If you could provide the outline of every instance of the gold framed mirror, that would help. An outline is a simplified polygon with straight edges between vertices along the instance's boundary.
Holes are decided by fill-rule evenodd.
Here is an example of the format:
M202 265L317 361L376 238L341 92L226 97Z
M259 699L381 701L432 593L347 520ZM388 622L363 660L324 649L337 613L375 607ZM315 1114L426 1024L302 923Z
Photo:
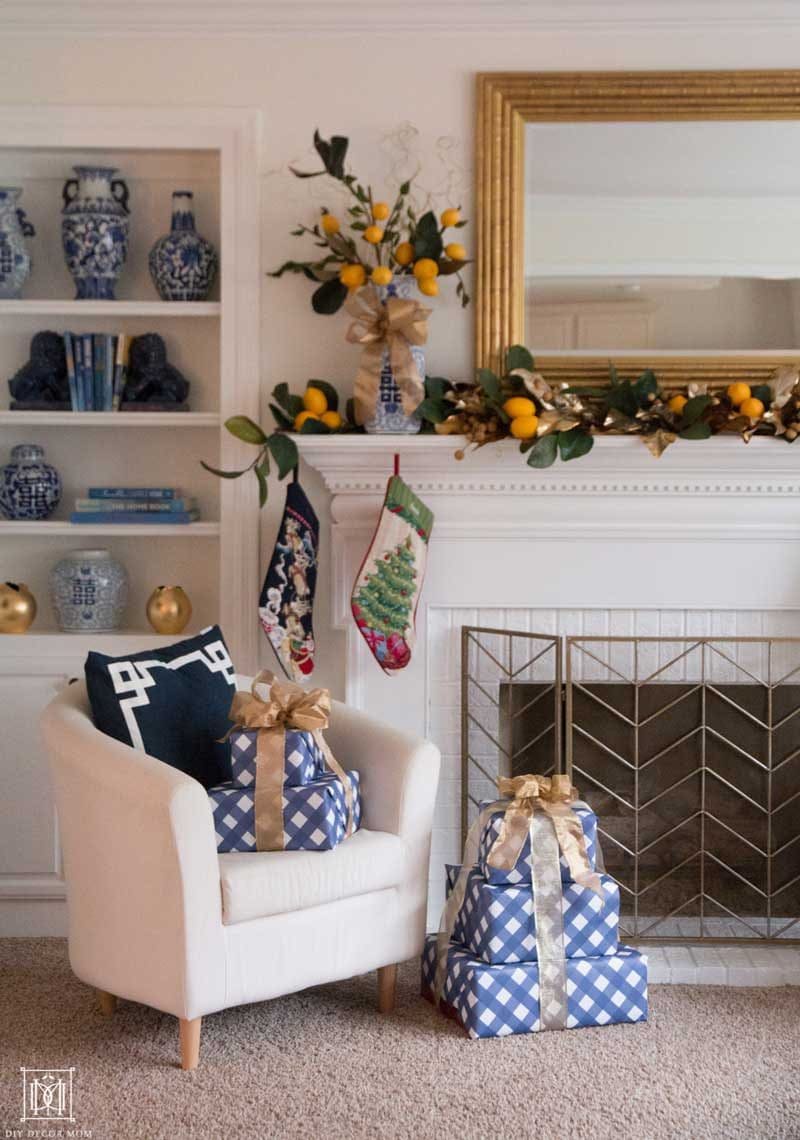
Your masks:
M508 345L525 343L548 378L576 383L606 379L610 359L624 376L652 366L665 384L698 380L722 385L739 378L763 383L781 363L800 361L800 71L483 73L477 76L476 176L477 196L476 366L497 368ZM583 257L590 235L605 238L604 246ZM582 330L569 341L569 328Z

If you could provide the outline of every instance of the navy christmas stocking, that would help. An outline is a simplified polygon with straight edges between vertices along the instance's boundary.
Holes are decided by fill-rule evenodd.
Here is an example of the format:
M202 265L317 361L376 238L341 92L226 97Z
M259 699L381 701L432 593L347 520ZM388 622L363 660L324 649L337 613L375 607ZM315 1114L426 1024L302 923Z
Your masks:
M378 526L356 580L351 600L352 612L358 627L376 660L387 673L402 669L409 663L415 641L414 620L424 578L428 543L433 523L433 514L396 474L390 479Z
M287 677L298 682L312 673L314 665L313 605L317 574L319 526L315 512L300 485L295 471L294 481L288 485L284 512L272 557L259 600L259 615L262 626Z

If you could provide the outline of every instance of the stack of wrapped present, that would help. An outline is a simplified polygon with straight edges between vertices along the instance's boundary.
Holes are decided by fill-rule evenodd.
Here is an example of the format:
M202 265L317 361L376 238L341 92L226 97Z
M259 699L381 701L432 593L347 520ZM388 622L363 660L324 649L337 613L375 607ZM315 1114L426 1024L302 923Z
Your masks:
M354 771L345 772L333 755L322 733L328 722L330 699L327 690L317 689L307 692L295 684L278 680L266 670L255 679L250 692L237 692L230 712L234 725L229 735L232 780L209 790L218 852L240 852L298 850L328 851L359 828L361 814L359 775ZM262 697L258 690L263 683L269 686L268 696Z
M603 872L595 813L578 798L567 777L522 776L499 781L501 800L483 805L466 841L462 866L447 867L447 899L439 934L427 937L422 959L422 992L475 1038L646 1020L647 1014L647 964L645 956L618 942L619 888L614 880Z

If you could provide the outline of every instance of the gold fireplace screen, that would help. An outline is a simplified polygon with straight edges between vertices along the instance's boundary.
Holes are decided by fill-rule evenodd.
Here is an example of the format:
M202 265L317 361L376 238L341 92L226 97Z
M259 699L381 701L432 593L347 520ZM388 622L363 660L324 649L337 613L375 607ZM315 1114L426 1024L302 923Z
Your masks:
M717 941L800 942L800 639L757 637L662 637L560 636L466 626L462 630L462 828L465 832L481 800L494 798L497 776L533 772L567 772L599 817L606 868L621 888L621 931L629 941Z

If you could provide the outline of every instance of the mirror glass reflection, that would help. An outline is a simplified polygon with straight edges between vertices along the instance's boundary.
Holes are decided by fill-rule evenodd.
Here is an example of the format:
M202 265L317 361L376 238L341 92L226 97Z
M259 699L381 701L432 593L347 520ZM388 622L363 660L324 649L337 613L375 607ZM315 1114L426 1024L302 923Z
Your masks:
M526 342L532 350L628 351L725 351L792 350L800 346L800 122L650 122L526 124L525 232Z

